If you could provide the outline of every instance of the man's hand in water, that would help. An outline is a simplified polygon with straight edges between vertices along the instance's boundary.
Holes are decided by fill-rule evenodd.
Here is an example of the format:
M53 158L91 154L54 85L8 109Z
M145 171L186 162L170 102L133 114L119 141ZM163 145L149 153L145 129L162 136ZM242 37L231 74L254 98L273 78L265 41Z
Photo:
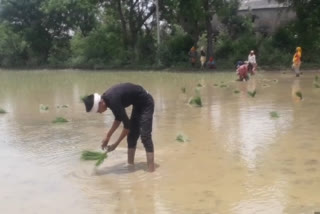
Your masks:
M107 147L107 152L109 152L113 151L117 148L118 144L117 143L113 143L115 144L112 144L108 146Z
M102 145L101 146L102 150L106 149L107 146L110 139L110 137L105 137L102 141Z

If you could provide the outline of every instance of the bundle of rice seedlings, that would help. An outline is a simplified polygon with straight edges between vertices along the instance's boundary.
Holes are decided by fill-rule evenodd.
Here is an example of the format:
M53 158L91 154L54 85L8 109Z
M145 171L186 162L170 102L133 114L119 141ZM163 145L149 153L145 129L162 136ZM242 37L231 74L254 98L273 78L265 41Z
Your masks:
M319 84L315 82L314 85L315 88L320 88L320 84Z
M202 107L202 101L200 96L199 95L195 95L197 96L192 97L189 102L189 104L194 105L198 107Z
M82 152L81 158L82 160L86 160L90 161L91 160L95 160L97 161L95 165L98 166L102 164L107 157L107 152L97 152L85 150L85 151Z
M45 111L49 110L49 107L45 105L41 104L40 105L40 110Z
M315 81L318 82L319 80L319 76L317 74L315 77Z
M68 108L69 106L65 104L63 105L58 105L55 107L60 108Z
M7 113L4 109L0 108L0 114L4 114Z
M248 90L248 95L252 97L255 97L256 93L256 90L252 91L253 92L249 91Z
M219 88L224 88L228 86L224 84L223 84L219 86L221 87Z
M295 93L297 97L298 96L302 101L303 98L302 93L299 91L298 91Z
M275 79L274 78L273 83L278 83L278 81L279 80Z
M186 88L184 87L181 88L182 93L186 93Z
M238 94L241 92L238 90L234 90L233 93Z
M203 84L199 83L198 82L197 87L202 87L202 85Z
M187 142L188 141L187 137L181 134L179 134L178 136L177 134L176 141L181 142Z
M220 85L216 83L214 84L213 85L217 87L218 86Z
M279 118L279 114L277 112L273 111L271 113L270 111L270 116L273 118Z
M70 122L68 120L62 117L56 117L56 119L51 122L54 123L61 123Z

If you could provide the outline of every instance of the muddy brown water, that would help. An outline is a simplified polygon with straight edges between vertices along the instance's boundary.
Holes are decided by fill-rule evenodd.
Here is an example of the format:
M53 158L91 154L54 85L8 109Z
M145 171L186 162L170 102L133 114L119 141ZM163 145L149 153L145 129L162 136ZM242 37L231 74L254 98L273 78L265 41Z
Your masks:
M127 72L61 71L9 71L1 70L0 75L0 106L9 113L0 115L0 213L15 214L98 213L160 213L198 213L244 213L313 213L320 210L320 89L314 88L313 83L316 72L307 72L300 78L294 77L293 73L261 72L248 82L236 82L234 72L206 73ZM138 143L135 168L131 168L126 165L126 144L124 140L100 167L95 168L93 163L80 160L81 151L87 149L99 151L101 139L112 123L113 117L110 110L103 114L86 114L79 96L95 92L104 92L110 85L128 81L143 85L153 96L156 104L153 127L153 138L155 145L157 168L156 173L146 173L145 153L142 144ZM199 92L204 107L193 107L188 104L189 98ZM50 122L59 116L66 117L70 122L63 124L54 124ZM178 134L182 134L190 140L182 143L175 140ZM270 118L271 111L276 111L280 118ZM48 111L40 110L40 103L49 106ZM255 98L248 96L247 91L257 91ZM295 94L299 90L303 96L302 100ZM184 87L187 93L181 92ZM68 104L68 108L60 107ZM196 87L200 83L202 87Z

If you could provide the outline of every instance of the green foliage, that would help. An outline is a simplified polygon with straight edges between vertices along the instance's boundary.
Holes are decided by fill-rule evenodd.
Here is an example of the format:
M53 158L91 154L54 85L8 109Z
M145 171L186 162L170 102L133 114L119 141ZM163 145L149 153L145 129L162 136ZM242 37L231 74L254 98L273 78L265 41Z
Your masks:
M23 62L26 52L28 48L27 42L23 39L21 35L12 31L12 30L8 25L4 24L0 24L0 65L3 66L23 65Z
M271 118L279 118L279 114L277 112L273 111L269 113Z
M97 28L90 32L88 36L84 36L80 33L78 31L71 41L71 48L72 52L71 65L76 66L86 66L84 65L96 66L110 64L119 64L127 60L122 49L121 50L122 44L121 38L119 38L119 29L111 25L109 26L101 26Z
M4 109L0 108L0 114L4 114L7 113Z
M63 123L70 122L68 120L62 117L56 117L56 119L51 122L54 123Z
M167 66L175 65L179 63L180 62L188 62L188 53L190 49L193 45L193 41L191 37L188 35L182 34L181 32L177 32L177 34L174 34L169 37L162 42L160 49L160 57L161 63Z
M97 152L89 151L85 150L87 151L83 151L81 157L82 160L95 160L97 161L95 165L98 166L102 164L107 157L107 153L105 152Z

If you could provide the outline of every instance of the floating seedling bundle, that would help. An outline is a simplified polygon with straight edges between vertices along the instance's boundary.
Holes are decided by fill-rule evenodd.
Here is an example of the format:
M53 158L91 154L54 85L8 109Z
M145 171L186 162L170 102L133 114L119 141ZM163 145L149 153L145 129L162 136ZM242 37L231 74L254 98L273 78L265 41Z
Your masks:
M252 97L255 97L256 93L256 90L252 91L248 91L248 95Z
M200 82L199 84L198 82L197 87L203 87L203 86Z
M178 134L176 138L176 141L181 142L181 143L189 141L187 137L181 134Z
M320 88L320 84L318 75L316 75L314 80L313 84L315 88Z
M189 102L189 104L199 107L202 107L202 101L200 96L198 95L197 95L193 97L192 96Z
M279 114L277 112L273 111L271 112L270 113L270 117L273 118L279 118Z
M239 94L241 92L238 90L234 90L234 92L233 90L234 94Z
M7 113L4 109L0 108L0 114L4 114Z
M62 117L56 117L56 119L51 122L54 123L63 123L70 122L68 120Z
M68 108L69 106L65 104L63 105L58 105L55 107L60 108Z
M82 152L81 158L82 160L91 161L97 161L95 165L98 166L102 164L107 157L107 152L97 152L85 150L85 151Z
M303 96L301 92L299 91L298 91L294 94L296 94L296 96L300 98L301 101L303 98Z
M181 90L182 93L186 93L186 88L184 87L182 87Z
M49 107L43 104L40 104L40 111L48 111L49 109Z

